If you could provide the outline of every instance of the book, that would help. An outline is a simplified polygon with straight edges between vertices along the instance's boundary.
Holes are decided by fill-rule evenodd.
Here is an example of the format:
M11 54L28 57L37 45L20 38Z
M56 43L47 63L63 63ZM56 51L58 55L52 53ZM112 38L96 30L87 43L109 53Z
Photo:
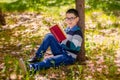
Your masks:
M54 35L58 42L61 42L66 39L66 36L65 32L57 25L53 25L55 26L50 27L50 32Z

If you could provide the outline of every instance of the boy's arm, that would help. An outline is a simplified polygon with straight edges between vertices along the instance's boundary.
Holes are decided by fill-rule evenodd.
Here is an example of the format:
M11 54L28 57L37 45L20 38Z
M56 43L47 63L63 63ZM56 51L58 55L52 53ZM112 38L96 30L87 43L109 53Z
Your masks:
M79 35L74 35L70 41L69 37L63 41L62 40L61 46L65 49L69 51L74 52L76 53L80 51L80 49L82 41L82 37Z

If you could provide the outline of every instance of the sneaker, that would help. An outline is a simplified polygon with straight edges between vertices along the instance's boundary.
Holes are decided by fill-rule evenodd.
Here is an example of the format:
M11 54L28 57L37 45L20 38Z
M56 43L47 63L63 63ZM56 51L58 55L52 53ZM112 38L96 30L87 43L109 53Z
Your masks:
M40 60L40 58L34 57L30 59L27 61L31 63L39 62Z
M20 58L19 61L19 65L22 70L24 74L27 74L27 68L22 58Z

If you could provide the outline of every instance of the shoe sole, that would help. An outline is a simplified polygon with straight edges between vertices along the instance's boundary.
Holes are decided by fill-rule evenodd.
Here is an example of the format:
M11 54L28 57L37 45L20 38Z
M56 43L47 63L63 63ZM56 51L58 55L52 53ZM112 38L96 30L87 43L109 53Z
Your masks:
M19 61L19 66L22 70L24 73L25 74L27 74L27 69L25 64L22 58L20 58Z

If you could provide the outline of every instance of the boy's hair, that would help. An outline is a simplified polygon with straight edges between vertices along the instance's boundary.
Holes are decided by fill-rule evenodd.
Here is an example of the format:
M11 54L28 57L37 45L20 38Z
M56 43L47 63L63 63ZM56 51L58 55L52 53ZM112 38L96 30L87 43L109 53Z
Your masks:
M78 11L75 9L70 9L65 13L68 14L66 13L71 13L75 15L77 17L79 17Z

